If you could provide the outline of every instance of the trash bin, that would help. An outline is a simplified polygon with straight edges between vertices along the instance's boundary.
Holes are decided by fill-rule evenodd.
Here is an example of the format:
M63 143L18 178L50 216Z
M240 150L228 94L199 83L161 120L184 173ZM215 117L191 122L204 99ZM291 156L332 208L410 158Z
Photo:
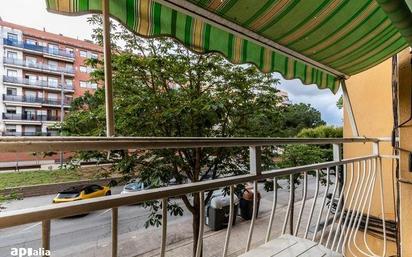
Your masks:
M229 221L230 205L230 196L228 195L225 196L220 192L212 195L210 202L206 209L206 220L205 222L211 229L215 231L219 230L227 226ZM235 225L236 221L236 218L238 211L239 202L238 197L234 194L234 204L233 221L232 225Z
M239 204L241 217L246 220L248 220L252 219L253 213L253 201L254 193L253 186L246 186L243 193ZM260 203L261 196L259 192L258 191L257 204L256 217L258 216Z

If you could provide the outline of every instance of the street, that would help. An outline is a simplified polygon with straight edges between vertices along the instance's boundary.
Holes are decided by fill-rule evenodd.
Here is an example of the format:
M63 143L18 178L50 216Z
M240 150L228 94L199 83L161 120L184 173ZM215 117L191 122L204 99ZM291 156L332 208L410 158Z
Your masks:
M92 247L97 248L106 246L110 243L111 229L111 214L110 209L98 211L79 217L74 217L55 220L51 221L51 245L53 256L76 256L75 252L79 252ZM5 257L10 256L10 247L28 247L37 248L41 247L41 223L36 223L0 230L0 256ZM149 214L149 210L147 210L140 205L124 206L119 208L119 228L118 226L119 239L123 235L130 235L133 239L133 235L150 234L153 229L159 230L161 228L155 228L145 229L144 224ZM191 233L180 234L178 230L173 231L173 225L182 225L191 227L191 215L180 199L174 199L184 210L183 216L168 216L168 235L171 239L169 243L175 243L186 239L191 238ZM48 196L33 197L20 200L11 201L5 205L7 211L16 210L50 204L54 195L46 195ZM258 183L262 197L260 208L260 215L270 211L273 198L273 192L267 192L263 190L263 183ZM278 207L286 206L289 198L289 194L286 181L279 181L282 188L278 190ZM315 179L311 177L308 180L308 198L313 196L315 185ZM149 242L153 246L145 248L145 242L142 242L142 253L154 250L153 248L160 246L160 242ZM296 202L301 199L302 185L298 185L296 195ZM113 194L118 194L123 188L115 186L112 190ZM242 220L239 216L237 220Z

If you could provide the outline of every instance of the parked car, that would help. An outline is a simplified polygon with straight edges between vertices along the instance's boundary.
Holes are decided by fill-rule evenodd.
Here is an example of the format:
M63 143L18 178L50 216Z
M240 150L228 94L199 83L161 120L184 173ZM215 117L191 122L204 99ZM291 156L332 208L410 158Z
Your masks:
M111 195L111 192L110 187L106 186L102 186L94 184L90 184L92 185L84 185L71 187L63 191L59 192L55 198L53 199L53 203L58 203L69 202L86 199L94 198L104 196Z
M150 187L150 185L148 185L142 182L142 181L138 179L135 179L131 180L124 186L122 191L121 194L136 192L143 190L151 188Z

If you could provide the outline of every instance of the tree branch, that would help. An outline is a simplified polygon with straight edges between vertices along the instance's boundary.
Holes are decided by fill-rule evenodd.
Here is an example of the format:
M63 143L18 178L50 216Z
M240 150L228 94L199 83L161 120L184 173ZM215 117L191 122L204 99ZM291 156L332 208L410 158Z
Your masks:
M183 196L180 196L184 203L186 207L192 214L195 213L196 210L195 209L193 205L192 206L189 200L186 195L181 195Z

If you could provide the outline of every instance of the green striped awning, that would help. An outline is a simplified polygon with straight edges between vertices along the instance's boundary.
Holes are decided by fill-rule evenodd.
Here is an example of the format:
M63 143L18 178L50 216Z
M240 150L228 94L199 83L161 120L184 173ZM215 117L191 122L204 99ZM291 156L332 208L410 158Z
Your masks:
M264 72L278 72L288 79L298 78L305 84L317 84L319 88L328 88L334 92L338 90L340 79L363 71L379 63L403 49L411 42L411 27L405 26L411 15L404 0L190 0L110 0L110 14L136 34L147 37L169 36L178 40L191 50L201 53L218 52L234 63L253 63ZM102 0L46 0L49 11L72 15L77 15L93 12L100 12Z

